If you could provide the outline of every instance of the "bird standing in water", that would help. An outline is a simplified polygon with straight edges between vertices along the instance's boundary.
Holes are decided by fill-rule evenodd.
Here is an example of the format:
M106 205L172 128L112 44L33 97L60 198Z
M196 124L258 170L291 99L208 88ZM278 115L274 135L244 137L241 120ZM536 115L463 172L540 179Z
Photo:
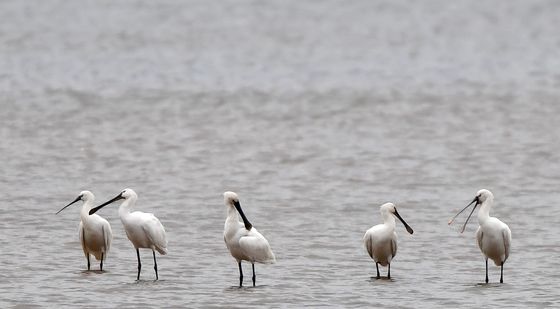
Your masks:
M118 200L124 199L119 208L119 215L128 238L132 243L136 250L138 262L138 266L137 281L140 277L141 265L139 248L147 248L152 250L154 262L154 268L156 276L156 280L158 280L158 272L155 251L163 255L167 254L167 241L165 229L159 220L151 213L146 213L138 211L131 212L137 199L137 194L131 189L126 189L114 198L90 210L89 213L91 215L105 206Z
M375 261L377 273L376 279L380 278L379 268L378 265L387 266L388 268L387 278L391 279L390 270L390 265L392 260L395 256L397 251L397 235L395 231L396 222L395 217L401 221L409 233L413 234L412 228L402 219L393 203L386 203L380 206L380 211L382 215L384 223L376 225L367 230L363 238L363 241L366 249L371 258Z
M238 197L236 193L228 191L224 193L224 201L227 208L227 216L224 228L224 241L231 254L236 260L238 264L240 276L239 282L239 286L242 287L243 281L243 275L241 261L245 260L251 263L253 272L252 281L254 287L256 284L255 263L264 263L266 264L275 263L276 259L266 238L257 231L247 219L240 205ZM240 215L243 222L239 221L238 213Z
M451 219L448 224L451 224L455 218L474 203L473 209L469 215L462 228L461 233L463 233L470 218L477 206L481 205L477 215L479 224L479 227L476 233L476 237L478 245L485 258L486 270L485 282L489 283L488 274L488 258L492 259L496 266L500 266L501 273L500 276L500 283L503 283L503 265L509 256L511 244L511 231L507 224L494 217L490 217L489 212L493 204L494 195L489 190L481 189L477 193L474 199L464 208Z
M79 237L83 251L86 257L88 270L90 270L90 255L93 255L96 259L100 261L100 270L103 271L103 263L111 246L112 236L112 231L109 222L105 219L98 215L89 215L89 212L93 204L94 196L92 192L88 191L82 191L76 199L58 211L57 214L71 205L81 200L84 202L80 213L81 220L79 226Z

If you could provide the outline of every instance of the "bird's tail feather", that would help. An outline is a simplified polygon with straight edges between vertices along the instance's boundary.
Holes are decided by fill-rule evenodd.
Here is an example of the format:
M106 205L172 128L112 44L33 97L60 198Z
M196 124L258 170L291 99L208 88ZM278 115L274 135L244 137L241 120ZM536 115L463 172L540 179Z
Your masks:
M161 254L164 255L166 255L168 252L167 248L163 247L156 246L155 249L156 250Z

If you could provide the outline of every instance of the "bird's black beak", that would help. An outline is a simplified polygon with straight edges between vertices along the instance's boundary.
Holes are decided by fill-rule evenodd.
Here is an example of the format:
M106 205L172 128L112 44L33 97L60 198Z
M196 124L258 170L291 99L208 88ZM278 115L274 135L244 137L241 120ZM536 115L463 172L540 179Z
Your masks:
M76 199L67 205L65 206L56 213L56 214L60 213L60 212L68 207L73 204L79 201L80 199L81 201L82 195L79 195Z
M394 210L394 215L402 222L406 229L409 234L413 234L413 230L404 220L397 211L396 207Z
M475 204L471 212L467 218L462 228L461 233L463 233L469 220L477 206L479 205L479 201L478 196L476 196L467 207L474 203Z
M249 230L253 229L252 228L252 224L249 222L241 208L239 201L234 201L233 203L238 212L242 218L243 221L246 229Z
M478 196L476 196L471 202L454 216L448 223L448 225L452 223L456 217L466 210L466 209L474 203L475 204L472 210L464 224L461 230L461 233L463 233L469 220L473 213L476 208L480 202Z
M114 198L100 205L93 208L89 211L89 215L91 215L98 211L100 209L107 205L112 203L118 200L123 199L125 198L122 196L122 192Z

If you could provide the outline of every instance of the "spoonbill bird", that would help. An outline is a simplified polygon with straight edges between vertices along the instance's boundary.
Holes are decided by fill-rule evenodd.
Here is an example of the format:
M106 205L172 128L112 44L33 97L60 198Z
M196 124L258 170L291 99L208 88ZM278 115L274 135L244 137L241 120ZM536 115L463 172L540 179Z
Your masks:
M403 219L399 214L394 204L392 203L386 203L380 206L380 211L382 215L384 223L376 225L367 230L363 238L364 245L371 258L375 260L378 280L380 277L379 269L378 265L388 266L387 278L390 278L390 266L391 260L395 257L397 250L397 235L395 231L396 217L402 222L406 229L411 234L413 234L413 230Z
M88 270L90 270L90 255L94 255L96 259L100 261L100 270L103 270L103 262L106 257L111 245L112 237L112 231L109 222L105 219L98 215L89 216L89 212L92 206L94 199L94 195L89 191L82 191L76 199L58 211L57 214L71 205L81 200L84 201L80 214L81 220L79 226L79 237L83 251L86 257Z
M136 250L138 262L138 266L137 281L140 277L141 265L139 248L148 248L152 250L154 261L154 267L157 281L158 279L158 272L155 251L156 250L163 255L167 254L167 242L165 229L159 220L151 213L146 213L138 211L131 212L137 199L137 194L131 189L124 189L121 193L114 198L90 210L89 212L90 216L103 207L118 200L124 199L119 208L119 215L128 238L132 243Z
M254 262L269 264L277 262L266 238L257 231L248 220L241 208L237 194L229 191L224 193L224 201L228 211L224 229L224 241L231 254L236 260L238 264L240 276L239 281L239 286L242 287L243 281L243 275L241 263L242 259L252 264L253 275L252 277L253 287L256 283L255 267ZM242 223L239 221L238 212L244 222Z
M489 283L488 274L488 258L492 259L496 265L501 267L500 283L503 283L503 266L508 257L510 252L511 236L511 232L507 224L494 217L490 217L489 213L493 203L494 196L489 190L481 189L477 193L474 199L464 208L453 217L447 224L451 224L455 218L470 206L474 204L473 208L462 228L461 233L463 233L470 218L477 206L481 205L480 209L477 216L478 217L479 227L476 233L477 242L480 249L485 257L486 269L486 275L485 282Z

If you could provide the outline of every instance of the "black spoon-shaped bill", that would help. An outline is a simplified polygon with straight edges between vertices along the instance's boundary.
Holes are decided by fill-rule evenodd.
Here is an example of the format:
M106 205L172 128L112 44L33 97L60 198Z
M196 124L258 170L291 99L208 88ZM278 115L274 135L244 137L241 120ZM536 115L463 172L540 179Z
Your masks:
M472 210L466 220L461 230L461 233L463 233L469 220L471 217L474 211L478 205L478 199L477 202L474 206Z
M397 211L396 208L395 209L394 213L397 218L402 222L406 229L409 234L413 234L413 230L404 220Z
M114 198L100 205L93 208L89 211L89 215L91 215L98 211L100 209L107 205L112 203L118 200L123 199L125 198L122 196L122 192Z
M240 215L241 216L244 223L245 227L248 231L252 229L252 225L246 217L240 205L239 201L234 201L234 205Z
M474 203L477 202L478 202L478 197L475 197L469 204L456 214L453 218L448 221L448 225L450 225L457 217L458 216L463 212L470 206Z
M68 207L73 204L79 201L80 199L81 201L82 195L79 195L76 199L67 205L65 206L56 213L56 214L60 213L60 212Z

